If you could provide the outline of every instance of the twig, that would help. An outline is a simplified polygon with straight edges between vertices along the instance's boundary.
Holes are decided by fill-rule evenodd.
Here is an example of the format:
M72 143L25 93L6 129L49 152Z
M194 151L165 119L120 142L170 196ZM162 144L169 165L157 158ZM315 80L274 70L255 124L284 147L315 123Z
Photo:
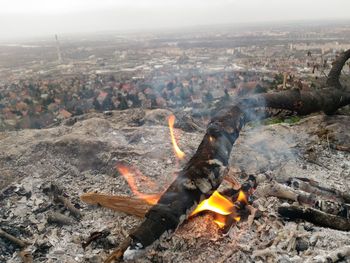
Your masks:
M74 206L68 199L61 195L58 195L54 197L54 201L63 204L66 209L77 219L80 219L82 216L82 212L81 214L80 210L75 207Z
M25 241L23 241L8 233L1 229L0 230L0 237L2 237L6 239L14 244L15 244L21 248L22 248L26 247L29 243Z

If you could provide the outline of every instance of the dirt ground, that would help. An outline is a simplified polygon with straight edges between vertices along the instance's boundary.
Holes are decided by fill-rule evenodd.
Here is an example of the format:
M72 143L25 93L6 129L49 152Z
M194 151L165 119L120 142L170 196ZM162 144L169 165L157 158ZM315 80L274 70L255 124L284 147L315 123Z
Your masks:
M79 196L83 193L93 191L128 196L132 195L128 184L115 168L118 163L137 169L157 185L151 189L140 181L139 190L146 193L160 192L166 188L186 161L178 161L173 154L166 117L171 113L163 109L145 113L141 110L129 110L110 114L93 114L77 120L70 120L58 126L47 129L0 133L0 225L3 230L31 243L29 247L35 262L101 262L127 235L142 219L95 206L90 206L80 201ZM272 196L255 200L263 215L250 226L245 222L239 222L226 236L222 235L209 214L196 217L187 221L169 238L163 239L152 247L138 262L323 262L324 256L338 248L350 245L350 233L323 228L302 221L288 222L278 216L277 208L282 202ZM319 114L304 118L295 124L249 125L244 128L231 154L230 169L248 174L259 175L268 175L277 180L290 177L306 177L343 191L350 191L350 152L336 150L337 145L350 146L350 116L343 115L327 116ZM47 217L53 212L67 213L62 206L55 204L45 191L52 181L64 188L64 193L83 213L81 220L69 225L60 226L47 223ZM179 147L186 153L186 160L194 153L204 134L201 129L190 132L177 129ZM0 237L0 262L21 262L17 247ZM82 244L94 232L104 230L110 234L83 249Z

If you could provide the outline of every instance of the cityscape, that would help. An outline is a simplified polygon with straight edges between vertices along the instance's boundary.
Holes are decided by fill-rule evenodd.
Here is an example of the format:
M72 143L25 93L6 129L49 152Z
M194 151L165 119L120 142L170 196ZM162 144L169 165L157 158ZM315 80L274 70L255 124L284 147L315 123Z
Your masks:
M309 23L297 22L276 24L203 26L180 29L134 32L69 35L54 35L50 38L0 43L0 130L4 131L28 128L43 128L58 124L68 118L88 113L135 108L153 109L158 108L182 109L187 108L205 108L227 96L242 96L247 94L294 88L308 90L327 76L334 60L339 53L350 48L350 21L336 21L334 22L313 22ZM349 63L343 68L343 76L350 76L350 67Z

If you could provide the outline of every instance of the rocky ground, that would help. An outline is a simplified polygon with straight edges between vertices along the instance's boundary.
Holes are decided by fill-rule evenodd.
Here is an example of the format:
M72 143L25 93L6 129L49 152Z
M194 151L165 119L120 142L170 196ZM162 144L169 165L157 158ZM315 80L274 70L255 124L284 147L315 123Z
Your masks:
M177 161L173 153L166 118L171 113L166 110L157 110L146 112L139 110L119 111L106 114L95 114L67 121L59 126L40 130L24 130L16 132L0 133L0 221L1 229L21 239L31 243L28 247L34 258L34 262L99 262L120 243L131 229L140 223L141 219L99 207L86 205L78 199L82 193L93 191L121 195L132 195L127 183L115 168L116 164L122 163L136 169L156 183L155 187L151 188L140 182L139 189L144 192L160 192L168 185L184 163ZM350 233L318 227L306 222L289 222L279 217L276 210L281 201L273 197L257 199L256 204L264 214L250 226L245 222L240 222L224 237L209 215L195 217L183 224L171 238L162 240L151 249L139 262L322 262L324 256L336 249L350 244ZM329 116L313 115L293 124L249 125L243 130L232 152L231 159L231 169L242 174L265 175L278 179L297 176L314 179L325 185L344 191L350 191L350 152L336 150L337 146L350 146L350 116L342 115ZM187 159L194 153L204 134L203 129L178 129L179 144ZM84 214L80 220L76 220L60 205L55 203L46 191L52 182L64 189L64 195ZM19 248L0 237L0 262L21 262L18 252ZM73 220L71 225L60 226L48 223L47 217L54 212L62 212ZM106 236L95 241L83 249L82 244L95 231L104 231Z

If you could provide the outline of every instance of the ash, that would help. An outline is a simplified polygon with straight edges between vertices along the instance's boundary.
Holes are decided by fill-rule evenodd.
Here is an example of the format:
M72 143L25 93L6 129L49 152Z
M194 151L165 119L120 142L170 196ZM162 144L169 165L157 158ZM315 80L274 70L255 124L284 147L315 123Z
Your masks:
M85 192L95 191L119 195L132 195L127 183L115 168L116 163L122 163L136 168L157 183L158 189L150 189L140 184L138 190L148 193L160 192L166 188L184 163L178 162L174 156L165 116L172 114L164 110L145 111L141 110L114 111L107 115L101 114L86 115L76 120L48 129L0 133L0 172L1 206L0 215L1 229L32 244L27 248L36 262L101 262L127 235L129 231L140 223L141 219L99 207L86 205L78 197ZM263 214L250 225L246 222L239 222L226 236L222 235L209 214L198 216L187 221L170 237L164 238L151 248L139 262L322 262L322 257L339 248L350 245L350 233L323 228L302 221L288 222L277 215L277 207L283 202L274 197L256 199L254 204ZM350 153L334 149L333 145L349 145L350 116L334 116L314 115L293 124L277 124L252 127L248 125L243 131L232 152L230 169L238 174L252 174L256 176L268 176L277 180L290 177L306 177L343 191L350 191ZM53 182L63 188L63 195L73 203L84 214L80 220L75 219L61 205L54 202L46 190ZM199 129L191 132L179 130L179 145L188 158L194 153L203 136L203 130ZM20 262L19 248L0 237L0 262ZM71 224L50 224L46 218L53 213L60 213L71 219ZM104 232L102 237L93 241L83 249L83 245L93 232Z

